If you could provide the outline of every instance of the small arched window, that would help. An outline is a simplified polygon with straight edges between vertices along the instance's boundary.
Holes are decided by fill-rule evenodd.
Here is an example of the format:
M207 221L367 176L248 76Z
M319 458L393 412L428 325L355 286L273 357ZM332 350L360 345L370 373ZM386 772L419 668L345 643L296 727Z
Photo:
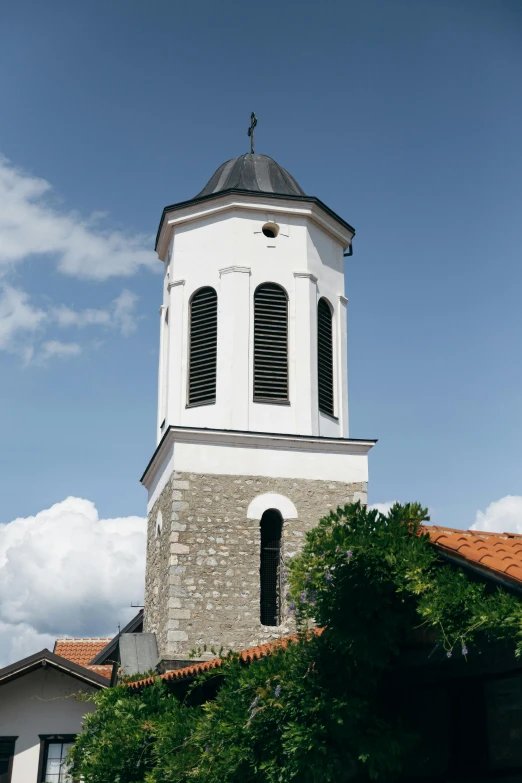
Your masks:
M162 528L162 516L161 509L158 513L156 520L155 533L157 539L161 536Z
M280 624L281 606L280 572L282 527L283 521L280 512L274 509L269 509L263 513L260 523L261 548L260 553L260 615L261 625L276 626Z
M217 339L217 293L212 287L205 287L198 290L192 298L190 306L189 366L188 379L188 406L214 403L216 399Z
M288 402L288 303L287 294L281 286L273 283L264 283L255 290L254 298L254 400L264 402Z
M332 416L334 415L334 389L333 356L332 311L330 304L322 297L318 303L318 398L319 410Z

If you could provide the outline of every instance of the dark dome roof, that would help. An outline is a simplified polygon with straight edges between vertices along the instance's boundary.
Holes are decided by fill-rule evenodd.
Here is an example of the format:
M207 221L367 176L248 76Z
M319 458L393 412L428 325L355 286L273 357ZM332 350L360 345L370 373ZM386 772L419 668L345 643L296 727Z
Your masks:
M306 195L294 178L283 168L271 158L265 155L245 154L228 161L220 166L203 189L195 198L200 198L228 190L243 190L249 192L267 193L301 197Z

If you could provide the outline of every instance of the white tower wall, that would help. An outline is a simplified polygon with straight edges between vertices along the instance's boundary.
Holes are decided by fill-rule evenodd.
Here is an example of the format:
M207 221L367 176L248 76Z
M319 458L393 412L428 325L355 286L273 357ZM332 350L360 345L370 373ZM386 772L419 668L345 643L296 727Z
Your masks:
M352 238L348 232L340 232L331 219L316 209L257 199L255 204L241 203L237 198L223 197L220 210L215 203L176 215L165 230L161 256L165 267L163 304L160 310L161 336L158 412L158 442L170 426L188 426L348 438L346 334L346 300L344 296L344 249ZM289 405L253 402L253 321L254 293L258 285L267 282L277 283L287 291L289 307ZM191 296L202 286L212 286L218 294L218 342L216 403L187 407L189 312ZM333 313L334 392L334 417L319 412L317 382L317 303L322 296L329 300ZM277 222L280 231L276 238L266 238L261 229L266 222Z

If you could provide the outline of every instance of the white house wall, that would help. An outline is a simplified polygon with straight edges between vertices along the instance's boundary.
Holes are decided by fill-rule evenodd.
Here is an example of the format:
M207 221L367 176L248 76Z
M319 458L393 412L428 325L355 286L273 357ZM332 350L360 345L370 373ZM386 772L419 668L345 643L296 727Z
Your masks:
M176 225L165 258L166 271L162 320L168 310L168 335L162 325L159 395L158 441L169 425L348 437L347 408L342 402L347 396L343 333L346 310L341 301L344 295L343 243L307 216L277 213L268 203L265 212L238 207ZM289 300L289 405L254 403L252 386L253 296L258 284L274 281L286 290ZM203 286L214 286L218 295L218 347L216 404L187 408L188 334L189 303L192 295ZM317 302L323 295L333 308L335 418L319 414L317 400ZM265 238L261 230L264 222L278 222L281 231L276 239Z
M45 669L38 669L1 686L0 691L0 736L17 736L11 783L38 783L38 770L40 754L40 734L76 734L81 732L83 715L94 710L93 704L76 700L73 695L81 690L85 693L96 690L74 678L49 667Z

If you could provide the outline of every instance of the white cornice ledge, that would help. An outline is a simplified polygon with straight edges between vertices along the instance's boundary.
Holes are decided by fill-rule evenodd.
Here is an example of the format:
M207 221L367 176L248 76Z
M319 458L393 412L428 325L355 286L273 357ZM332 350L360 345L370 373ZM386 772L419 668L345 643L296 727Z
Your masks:
M174 281L170 281L167 285L167 286L169 293L171 289L178 286L182 286L185 285L185 280L176 280Z
M345 249L349 246L354 234L340 223L319 205L313 202L304 202L288 200L272 201L263 200L261 195L254 200L248 195L243 196L239 194L225 194L220 198L214 199L210 202L192 204L180 209L176 209L165 214L161 229L157 247L158 256L162 261L167 249L168 239L176 226L215 215L229 210L242 209L274 215L294 215L308 217L321 226L342 243Z
M236 273L240 273L251 274L251 269L247 267L237 266L231 266L226 268L220 269L219 272L220 277L226 274Z
M294 272L293 275L296 278L306 278L310 280L314 285L318 282L318 278L314 275L312 273L304 272Z
M377 440L359 440L287 434L253 432L183 427L175 427L171 426L164 435L142 477L140 482L147 488L166 455L175 443L189 443L207 445L235 446L245 448L267 448L288 451L296 450L317 453L330 453L360 455L366 455L375 444Z

